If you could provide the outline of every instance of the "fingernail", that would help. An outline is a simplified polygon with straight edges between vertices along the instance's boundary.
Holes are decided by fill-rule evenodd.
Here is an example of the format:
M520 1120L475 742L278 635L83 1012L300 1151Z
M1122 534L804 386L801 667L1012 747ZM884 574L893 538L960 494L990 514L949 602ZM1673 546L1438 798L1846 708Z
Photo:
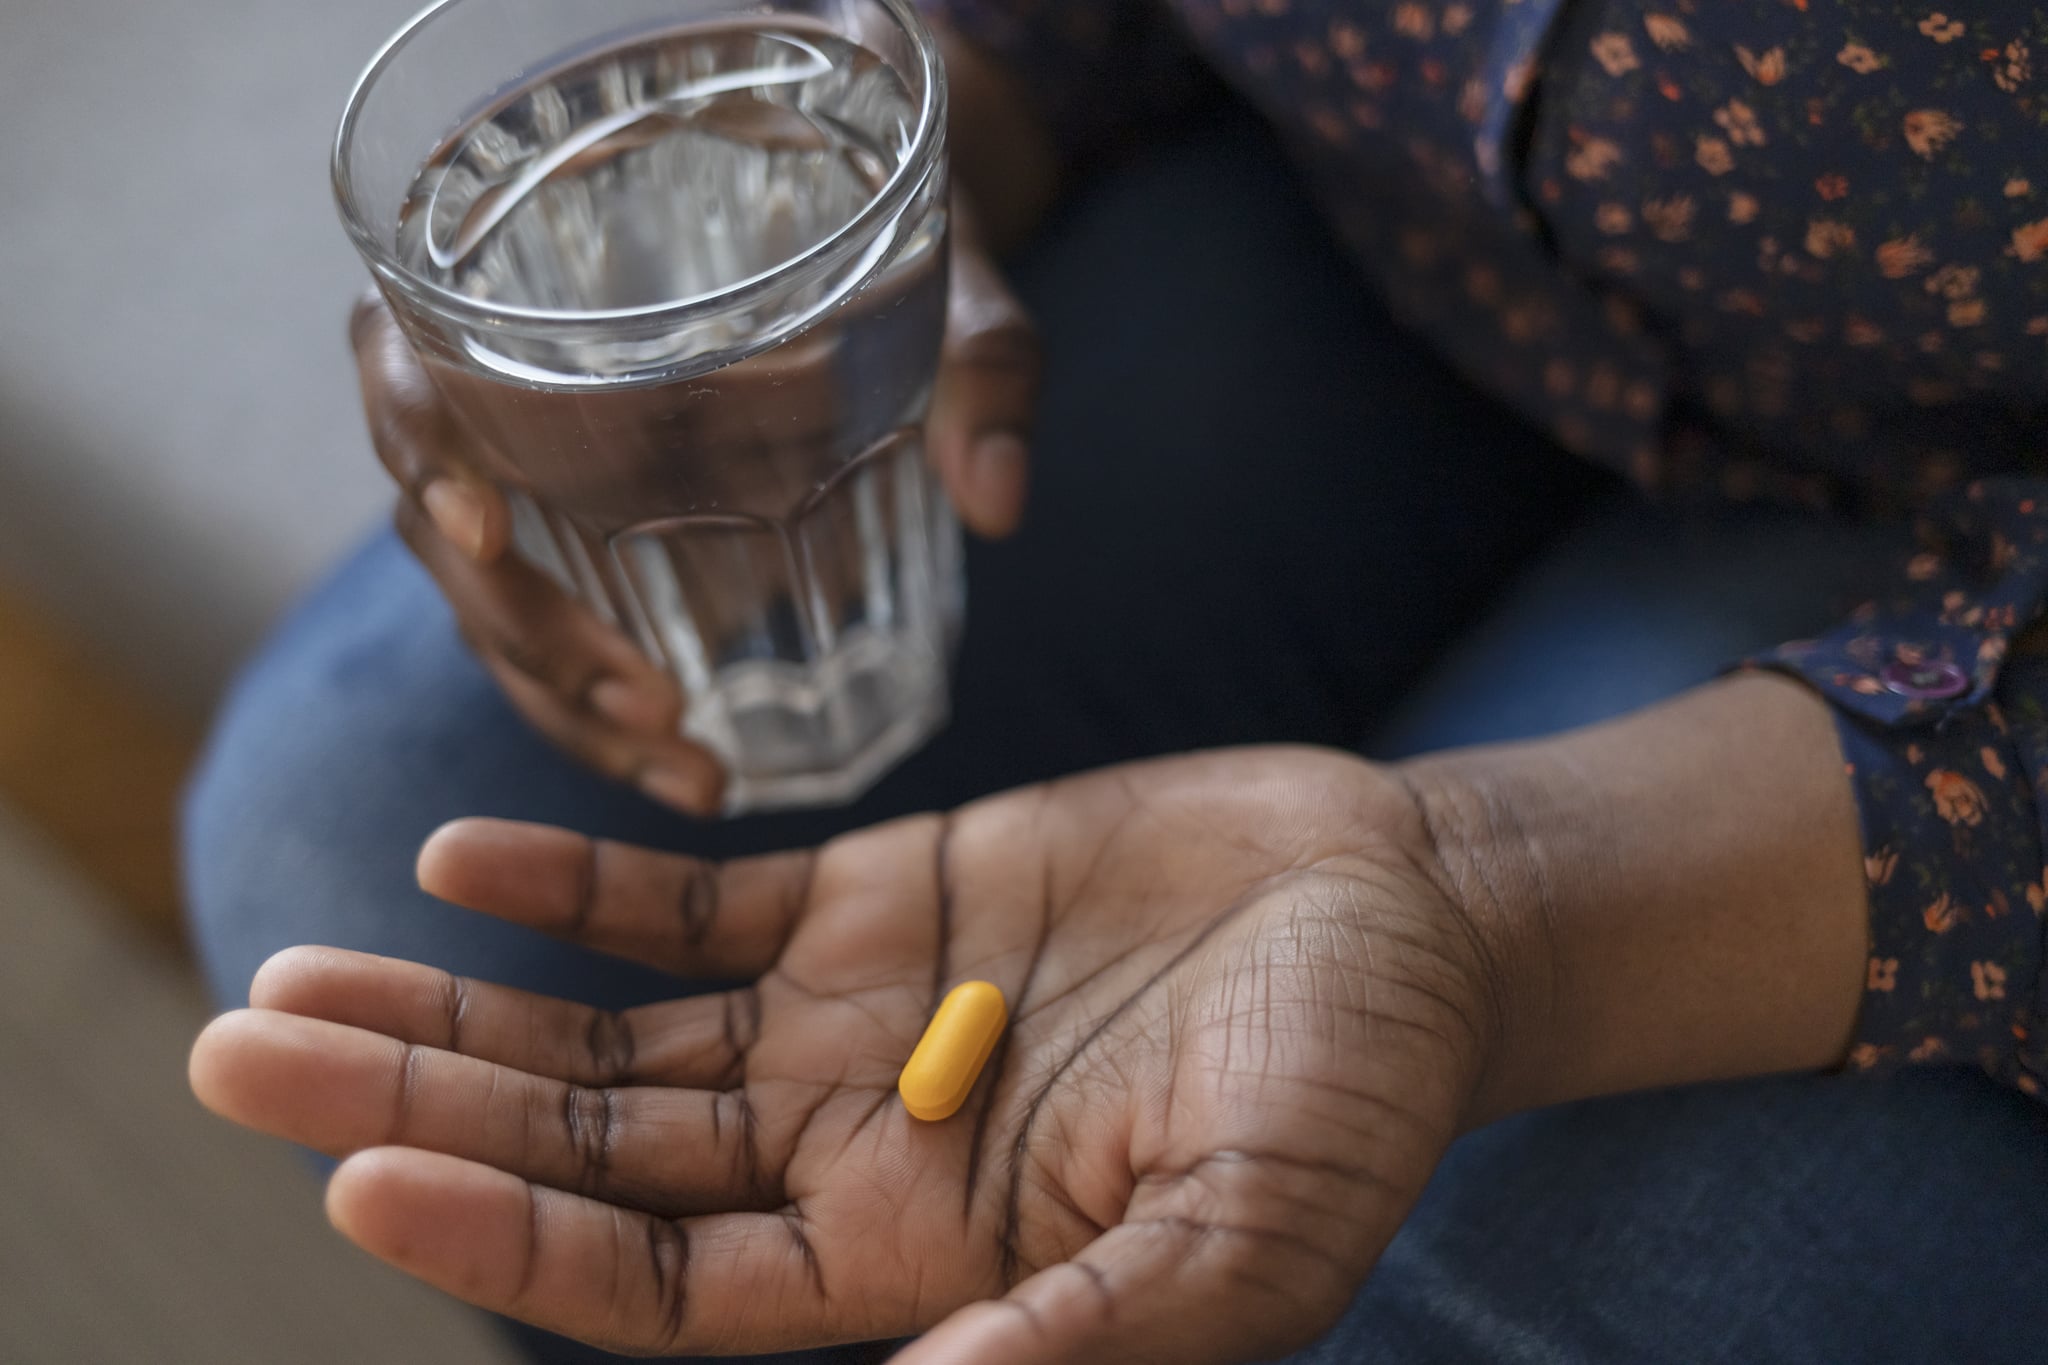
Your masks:
M704 815L715 813L718 793L715 784L700 774L690 774L653 766L640 775L639 786L643 793L658 803L693 814Z
M440 533L473 558L480 556L485 529L485 509L478 497L455 479L439 478L427 484L420 494L422 503Z
M615 677L605 677L591 686L588 693L589 705L598 714L624 729L638 734L657 735L669 730L671 722L671 707L666 699L649 689Z
M1008 518L1015 515L1022 492L1028 464L1028 447L1021 435L1008 431L996 431L983 434L976 439L969 452L969 479L982 514Z

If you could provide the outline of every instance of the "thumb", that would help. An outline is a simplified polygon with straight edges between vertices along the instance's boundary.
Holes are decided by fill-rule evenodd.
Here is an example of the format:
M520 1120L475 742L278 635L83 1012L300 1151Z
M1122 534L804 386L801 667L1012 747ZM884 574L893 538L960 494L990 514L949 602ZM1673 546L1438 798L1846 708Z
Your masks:
M971 214L956 201L946 335L927 431L929 453L966 525L981 536L1007 535L1016 526L1024 507L1030 430L1039 381L1039 347L1029 318L982 245Z
M510 540L510 512L501 494L472 467L465 437L384 299L373 290L357 304L350 318L350 339L355 353L364 409L376 454L408 498L424 512L439 533L475 561L488 564L502 555Z
M1301 1248L1274 1241L1274 1234L1172 1218L1113 1227L1075 1256L1027 1278L1002 1299L977 1302L957 1311L893 1359L897 1365L1221 1365L1279 1355L1307 1344L1335 1321L1334 1313L1302 1282L1290 1283ZM1327 1265L1311 1284L1328 1277Z

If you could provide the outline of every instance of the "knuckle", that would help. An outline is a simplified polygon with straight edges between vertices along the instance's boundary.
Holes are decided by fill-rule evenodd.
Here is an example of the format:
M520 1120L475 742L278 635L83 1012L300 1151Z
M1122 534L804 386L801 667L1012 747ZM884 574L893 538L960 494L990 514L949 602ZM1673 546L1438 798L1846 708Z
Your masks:
M439 1005L444 1031L444 1050L458 1054L463 1051L464 1031L472 1004L472 995L465 979L453 973L443 972L438 979Z
M667 1355L682 1349L686 1335L690 1249L687 1231L684 1224L667 1219L651 1219L647 1225L647 1253L654 1296L651 1338L648 1355Z
M547 646L534 639L531 632L502 626L493 636L492 650L511 668L550 692L575 715L586 716L592 711L590 692L605 674L590 661L565 648Z
M743 1201L751 1206L760 1207L775 1203L783 1193L763 1165L758 1116L744 1086L712 1094L713 1129L725 1139L721 1143L728 1167L727 1178L731 1189L742 1192Z
M523 720L555 746L586 767L613 781L636 785L650 761L644 751L614 742L600 729L569 708L549 685L514 666L501 651L500 637L491 631L472 627L463 632L473 652L481 659L507 700ZM458 608L458 625L464 624Z
M368 411L371 441L378 456L410 500L418 501L427 483L443 471L447 433L440 414L432 408L394 400L388 395L371 401Z
M596 1010L591 1014L584 1041L588 1072L602 1085L620 1084L631 1077L635 1061L636 1039L630 1015L622 1011Z
M579 1193L592 1194L601 1189L607 1181L618 1141L619 1106L616 1092L610 1086L588 1087L571 1084L564 1087L559 1120L569 1159L574 1169Z

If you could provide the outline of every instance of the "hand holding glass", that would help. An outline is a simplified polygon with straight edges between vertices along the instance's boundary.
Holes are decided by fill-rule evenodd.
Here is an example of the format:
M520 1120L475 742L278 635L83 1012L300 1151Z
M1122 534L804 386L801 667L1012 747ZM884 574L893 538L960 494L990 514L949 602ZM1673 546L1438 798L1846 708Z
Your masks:
M597 8L543 0L442 0L394 38L360 81L341 124L333 168L344 220L428 373L508 498L518 551L623 630L678 680L688 701L684 728L726 763L728 810L849 800L934 731L945 718L947 662L964 601L957 520L924 458L922 431L946 315L944 84L932 38L902 0L798 0L760 8L717 0L617 0Z

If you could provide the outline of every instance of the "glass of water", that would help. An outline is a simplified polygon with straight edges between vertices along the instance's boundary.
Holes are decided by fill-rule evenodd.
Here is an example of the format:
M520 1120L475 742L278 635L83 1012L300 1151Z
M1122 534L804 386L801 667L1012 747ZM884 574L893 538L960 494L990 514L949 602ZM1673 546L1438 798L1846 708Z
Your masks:
M934 40L905 0L443 0L415 18L377 56L348 100L332 167L343 221L419 356L513 508L515 550L631 636L681 684L686 730L726 763L729 811L850 800L945 721L948 662L964 604L959 525L924 457L922 431L943 330L946 297L945 86Z

